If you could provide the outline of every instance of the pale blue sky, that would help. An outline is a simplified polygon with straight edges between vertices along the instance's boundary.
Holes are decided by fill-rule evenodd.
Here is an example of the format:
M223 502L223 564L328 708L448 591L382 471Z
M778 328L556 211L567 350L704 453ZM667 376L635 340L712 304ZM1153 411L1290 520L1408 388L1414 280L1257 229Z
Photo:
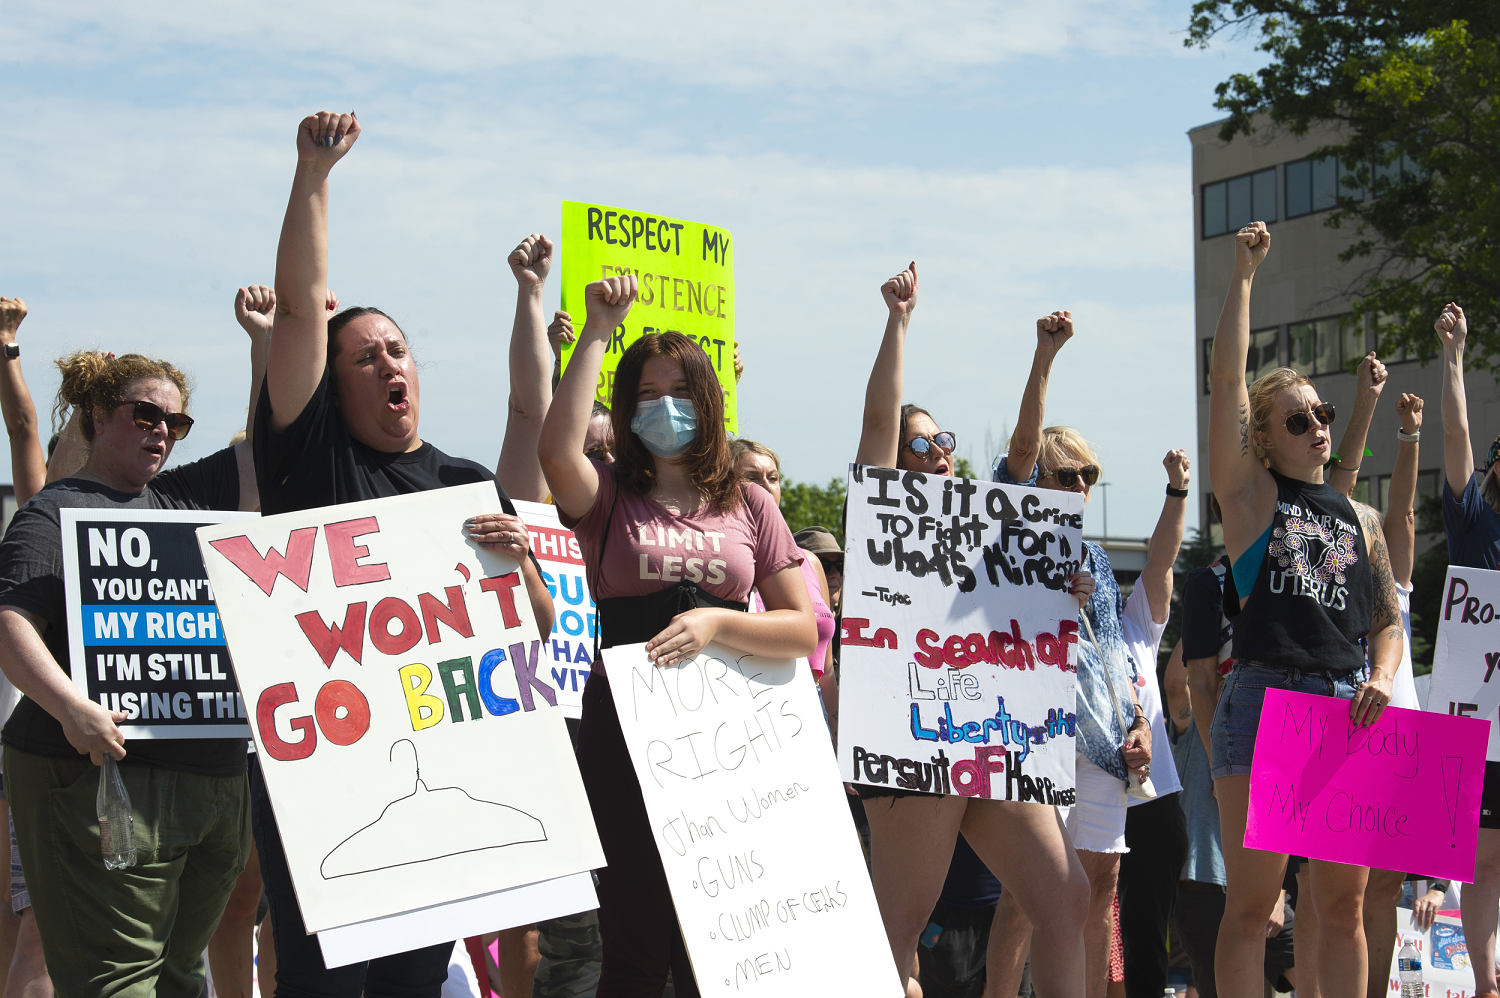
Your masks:
M504 358L516 289L503 259L526 232L558 233L560 200L600 201L723 225L735 235L738 333L749 370L741 387L741 431L778 449L791 478L824 480L843 471L857 440L862 390L885 317L877 286L915 257L923 291L908 343L907 394L960 436L960 452L982 467L1014 419L1039 313L1071 307L1080 333L1058 362L1048 419L1075 424L1098 445L1110 482L1110 533L1145 536L1160 507L1163 452L1194 444L1189 128L1214 119L1213 84L1256 58L1241 41L1203 52L1182 47L1188 1L702 5L651 0L629 6L366 1L358 4L136 2L104 8L9 0L0 29L0 92L6 123L0 178L8 236L0 244L0 294L25 296L32 311L20 334L31 388L44 406L57 386L45 359L84 345L149 352L175 360L195 378L197 427L172 460L192 459L220 446L243 419L246 346L229 307L238 284L269 283L299 117L312 109L358 110L366 134L334 175L332 283L346 304L379 304L405 326L422 363L424 439L489 464L498 452L508 380Z

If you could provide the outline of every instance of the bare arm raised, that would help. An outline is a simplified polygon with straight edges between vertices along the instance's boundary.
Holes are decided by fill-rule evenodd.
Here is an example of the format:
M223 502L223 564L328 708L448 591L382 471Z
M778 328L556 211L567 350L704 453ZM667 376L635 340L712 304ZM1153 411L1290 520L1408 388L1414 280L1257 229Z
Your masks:
M1334 457L1334 467L1328 478L1328 484L1347 497L1352 498L1366 446L1369 428L1378 401L1387 380L1386 366L1371 352L1364 357L1358 366L1356 396L1352 414Z
M1274 495L1274 480L1257 459L1252 446L1251 416L1246 375L1249 345L1249 302L1254 273L1268 254L1271 236L1263 222L1256 222L1239 230L1235 237L1232 276L1216 331L1210 373L1211 395L1210 418L1210 481L1224 514L1227 546L1232 557L1238 556L1254 536L1253 529L1263 526L1259 522L1269 511Z
M1149 540L1145 562L1137 584L1144 585L1154 622L1165 623L1169 615L1173 584L1173 567L1179 553L1185 527L1187 501L1185 496L1167 495L1157 524ZM1167 453L1163 460L1168 479L1168 488L1185 491L1190 481L1191 462L1184 450L1176 449Z
M580 518L592 508L600 486L596 468L582 452L608 340L629 311L637 295L637 278L631 274L591 282L585 290L587 317L568 366L561 379L542 426L538 455L544 475L559 509L569 517Z
M895 468L899 451L900 414L904 372L904 341L917 300L918 283L915 261L905 270L886 281L880 290L889 311L886 328L867 384L860 441L855 460L858 464Z
M1372 570L1374 595L1371 627L1367 636L1370 676L1357 693L1351 704L1351 718L1358 724L1374 724L1390 701L1394 677L1402 656L1404 636L1398 599L1383 531L1379 516L1373 509L1356 501L1353 505L1365 535L1366 549Z
M1397 401L1396 406L1402 432L1413 439L1399 440L1397 458L1391 477L1386 513L1383 522L1383 533L1387 544L1393 578L1403 587L1410 587L1414 565L1415 531L1414 507L1419 461L1419 435L1422 422L1423 398L1404 392Z
M0 412L3 416L9 441L15 498L18 505L22 505L46 483L46 462L39 435L39 421L34 403L24 380L19 356L10 357L8 351L15 345L18 328L28 311L23 299L0 297L0 348L7 351L6 356L0 357Z
M553 261L553 243L547 236L535 233L527 236L510 254L507 261L517 282L517 302L509 349L510 392L508 414L496 475L512 498L538 502L544 501L548 491L537 455L542 423L552 400L551 357L543 301L544 286Z
M361 132L353 113L342 115L325 111L306 117L299 124L296 141L298 160L277 252L275 287L277 310L267 369L273 428L284 429L303 411L321 381L326 365L328 315L326 305L328 290L328 177L334 165L350 150Z
M1467 332L1467 323L1463 310L1455 303L1449 303L1435 322L1434 327L1442 346L1443 363L1442 413L1444 436L1444 459L1445 475L1449 488L1455 496L1461 496L1474 472L1473 454L1468 421L1463 361Z
M1053 362L1064 344L1075 335L1071 311L1059 310L1038 319L1036 323L1037 342L1029 375L1024 389L1016 424L1007 448L1006 461L1011 478L1023 482L1030 477L1039 456L1045 419L1045 402Z

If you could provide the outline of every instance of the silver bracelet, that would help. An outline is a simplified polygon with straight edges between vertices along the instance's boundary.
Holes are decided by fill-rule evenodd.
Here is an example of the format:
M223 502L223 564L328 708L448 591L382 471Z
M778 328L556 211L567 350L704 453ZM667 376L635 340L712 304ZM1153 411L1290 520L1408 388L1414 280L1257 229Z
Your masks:
M1397 436L1399 442L1418 442L1420 439L1420 430L1410 433L1398 429Z

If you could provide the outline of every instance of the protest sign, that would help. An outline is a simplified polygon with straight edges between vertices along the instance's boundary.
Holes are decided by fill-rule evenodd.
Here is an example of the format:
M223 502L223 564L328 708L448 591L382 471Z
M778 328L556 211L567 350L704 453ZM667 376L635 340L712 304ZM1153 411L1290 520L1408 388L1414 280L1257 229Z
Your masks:
M469 541L461 526L466 517L501 510L493 484L480 483L407 496L348 504L199 529L199 539L252 721L252 730L304 921L315 932L586 871L603 861L561 713L536 675L543 661L536 623L517 563Z
M1375 725L1358 726L1350 718L1350 700L1267 688L1253 757L1245 838L1245 847L1466 882L1473 879L1484 765L1485 722L1393 707L1386 708Z
M691 660L664 669L652 666L640 644L612 647L607 654L614 700L701 994L831 995L846 994L899 997L904 989L895 969L810 672L804 660L764 659L710 644Z
M588 587L582 553L572 531L562 526L555 505L516 500L515 505L531 536L531 549L540 564L543 578L554 604L555 620L550 637L543 642L545 656L551 660L545 672L538 670L538 679L549 684L555 692L557 705L568 718L581 717L582 693L593 667L593 641L597 612L595 601Z
M87 698L128 716L121 726L130 738L220 738L249 736L246 716L223 637L213 594L195 538L196 527L254 516L236 512L130 509L65 509L60 512L72 679Z
M1500 713L1500 620L1496 617L1500 602L1500 572L1450 565L1442 599L1427 706L1432 711L1483 719L1490 725L1486 759L1500 763L1500 724L1494 723Z
M851 472L848 495L838 762L845 779L865 785L1068 806L1074 802L1074 774L1078 604L1067 590L1084 557L1081 495L856 465Z
M315 934L326 966L332 968L369 960L380 956L424 947L506 927L527 924L592 910L598 905L591 873L579 873L433 907L326 930Z
M1393 995L1401 995L1397 963L1403 943L1410 940L1422 961L1424 983L1427 987L1426 993L1437 998L1478 998L1460 918L1453 914L1440 914L1426 932L1415 929L1410 908L1397 907L1397 938L1394 945L1386 993Z
M595 395L604 405L612 405L614 374L623 351L643 335L673 330L699 342L713 366L725 396L726 429L737 432L737 390L734 369L734 283L729 230L653 214L588 203L566 201L562 203L562 306L580 329L586 317L585 290L588 282L633 273L638 281L638 299L609 342ZM571 358L573 346L566 343L561 350L564 369Z

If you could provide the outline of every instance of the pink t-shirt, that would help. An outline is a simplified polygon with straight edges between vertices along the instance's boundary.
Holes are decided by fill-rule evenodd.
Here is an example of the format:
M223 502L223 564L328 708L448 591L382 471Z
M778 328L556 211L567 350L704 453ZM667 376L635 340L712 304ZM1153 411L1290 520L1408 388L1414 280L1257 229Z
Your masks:
M596 599L646 595L688 580L720 599L746 602L750 589L767 577L798 563L800 553L782 516L765 490L757 487L741 488L746 502L729 511L706 510L682 516L671 513L651 498L620 488L610 467L594 462L599 475L599 489L593 507L575 523L563 515L560 520L574 531L583 553L590 590ZM611 507L614 514L602 563L599 549Z

